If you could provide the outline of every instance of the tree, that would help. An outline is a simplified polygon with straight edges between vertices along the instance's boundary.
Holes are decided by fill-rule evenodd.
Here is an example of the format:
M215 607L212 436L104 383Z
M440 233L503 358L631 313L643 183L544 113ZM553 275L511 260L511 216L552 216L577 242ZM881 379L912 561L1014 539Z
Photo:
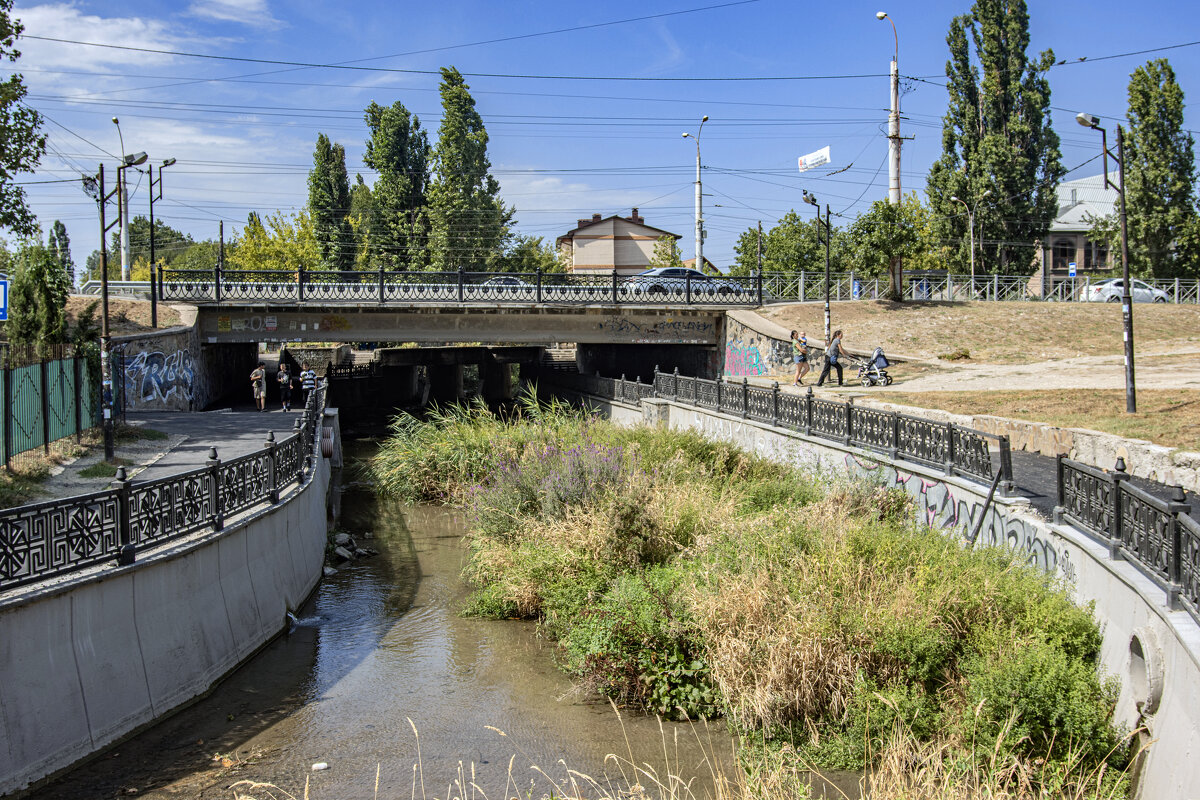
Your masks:
M370 134L363 160L368 167L377 171L378 175L370 194L374 215L370 220L360 215L358 223L366 229L368 260L391 269L418 269L426 263L425 238L427 234L427 221L423 212L430 179L429 170L430 149L427 135L417 118L398 101L388 108L372 102L364 112Z
M309 267L338 271L353 270L355 251L353 232L349 219L350 211L350 193L343 146L330 141L322 132L318 136L314 153L314 166L309 174L308 185L309 191L308 208L318 245L319 262Z
M19 246L13 257L14 274L10 298L10 319L4 328L9 340L15 345L33 346L43 355L49 347L68 341L65 308L71 290L67 275L55 251L39 242L26 241Z
M814 215L805 219L792 209L762 236L762 271L796 274L802 271L823 271L825 254L823 217L819 222ZM751 227L741 234L735 246L735 263L729 272L736 275L751 275L758 267L759 236L757 227ZM848 267L845 232L835 227L832 235L830 253L831 271L844 271Z
M67 275L69 284L73 287L75 283L75 265L70 254L70 241L64 224L60 220L55 220L52 227L48 243L51 250Z
M920 205L911 194L908 200L896 206L884 200L874 202L868 212L862 215L852 224L849 232L856 268L869 277L887 274L889 279L889 296L894 299L902 298L901 273L898 265L905 259L919 255L921 251L921 220L916 210Z
M389 266L384 261L372 255L373 243L378 235L376 224L376 212L372 190L358 173L355 183L350 192L350 211L348 219L355 238L355 270L368 270Z
M1049 121L1050 87L1045 74L1055 60L1049 49L1032 62L1026 55L1029 39L1029 19L1025 0L976 0L970 14L954 18L946 40L951 54L946 66L950 104L943 119L943 154L930 170L926 185L930 205L936 216L935 233L958 264L969 262L968 214L950 198L956 196L977 209L975 213L983 270L1022 275L1031 268L1034 241L1044 237L1057 212L1056 186L1064 171L1060 163L1059 140ZM991 194L979 203L987 189Z
M40 132L42 116L23 102L27 89L20 74L14 74L0 84L0 227L25 236L33 235L36 228L36 221L26 202L25 190L14 183L15 175L22 172L32 172L46 150L46 136ZM0 57L15 62L21 54L13 46L23 29L23 25L11 16L13 0L0 0Z
M498 260L513 214L499 199L499 184L491 174L487 153L488 135L469 90L458 70L451 67L442 69L441 95L443 112L437 144L432 153L433 175L428 194L429 250L431 265L437 270L486 269Z
M529 235L517 235L506 249L498 264L502 271L513 272L534 272L540 268L543 272L554 273L566 271L559 254L551 244L544 244L543 238Z
M227 264L230 269L247 270L269 270L296 273L301 269L308 269L319 261L320 243L317 237L309 214L303 211L290 217L280 213L268 216L264 222L256 213L252 212L234 250L227 257Z
M214 269L220 259L220 243L215 240L210 239L191 243L183 252L177 256L172 264L172 268L184 270L205 270L210 271ZM112 276L112 261L110 257L110 279Z
M656 240L649 263L649 268L657 268L678 267L683 266L677 237L665 233Z
M1124 141L1126 201L1130 269L1143 276L1170 277L1200 274L1200 253L1193 249L1197 222L1196 171L1193 134L1184 128L1184 94L1167 59L1155 59L1133 71L1128 88L1128 129Z
M174 266L177 259L190 247L195 243L192 237L166 224L160 219L155 219L154 226L155 260L161 265ZM144 215L136 215L129 220L129 246L131 267L138 260L145 262L147 273L149 268L150 254L150 225L148 217ZM109 250L110 279L115 275L119 278L120 248L120 231L115 229L111 235ZM116 273L112 270L114 260L117 264Z

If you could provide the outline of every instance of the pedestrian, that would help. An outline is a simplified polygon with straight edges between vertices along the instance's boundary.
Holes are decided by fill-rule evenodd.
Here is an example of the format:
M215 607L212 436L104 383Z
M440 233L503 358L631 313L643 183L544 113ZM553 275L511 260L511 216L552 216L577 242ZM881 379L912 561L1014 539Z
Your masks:
M845 354L841 344L842 336L842 330L837 330L832 333L832 337L826 344L826 354L825 363L818 379L817 386L822 386L829 375L831 368L836 369L838 378L838 385L843 386L843 369L841 361Z
M793 359L796 366L796 374L794 380L793 385L803 385L803 377L810 369L808 361L809 349L805 333L792 330L791 333Z
M286 363L282 363L277 374L282 410L286 412L290 411L292 388L292 376L290 373L290 366Z
M302 370L300 374L301 386L304 393L304 404L306 408L312 391L316 388L316 372L310 366L308 362L302 363Z
M253 394L258 410L265 411L265 397L266 393L265 389L266 373L264 362L259 361L255 370L250 374L250 379L252 386Z

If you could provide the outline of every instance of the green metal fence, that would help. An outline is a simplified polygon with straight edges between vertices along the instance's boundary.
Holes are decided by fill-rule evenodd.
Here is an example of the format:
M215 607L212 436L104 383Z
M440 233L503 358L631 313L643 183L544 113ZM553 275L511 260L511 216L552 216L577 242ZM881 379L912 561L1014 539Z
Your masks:
M0 367L0 399L4 411L0 424L0 444L6 467L14 456L39 448L48 451L51 443L73 435L77 436L98 423L99 389L91 378L84 358L65 350L58 357L34 359L7 351Z

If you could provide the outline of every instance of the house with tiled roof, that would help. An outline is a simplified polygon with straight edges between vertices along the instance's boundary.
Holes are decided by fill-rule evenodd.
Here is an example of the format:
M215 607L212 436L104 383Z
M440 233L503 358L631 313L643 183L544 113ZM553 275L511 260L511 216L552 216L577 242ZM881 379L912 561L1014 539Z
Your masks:
M1058 213L1042 243L1040 258L1049 286L1068 278L1071 262L1075 263L1078 278L1108 271L1119 265L1119 252L1111 253L1105 243L1091 239L1092 220L1112 214L1116 211L1119 197L1115 190L1105 187L1103 174L1059 183L1058 189ZM1118 176L1114 173L1108 177L1115 184Z
M617 215L605 217L597 213L590 219L579 219L577 227L556 239L556 245L569 270L576 273L611 273L615 270L622 275L634 275L648 268L658 239L666 235L678 241L679 235L646 224L634 207L630 216L625 217Z

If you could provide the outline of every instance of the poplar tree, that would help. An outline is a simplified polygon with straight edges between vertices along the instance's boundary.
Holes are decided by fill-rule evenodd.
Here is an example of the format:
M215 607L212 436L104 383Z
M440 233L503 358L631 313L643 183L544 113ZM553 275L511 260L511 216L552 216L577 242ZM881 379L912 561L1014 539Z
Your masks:
M319 267L326 270L349 271L353 269L355 251L353 233L349 220L350 208L350 193L343 146L332 142L322 133L318 135L314 155L314 165L309 175L308 185L309 191L308 207L318 245Z
M467 86L457 68L442 68L441 94L443 113L437 143L432 154L433 177L428 191L429 251L432 267L439 270L484 269L495 264L500 257L512 215L499 198L499 184L491 173L487 154L488 134Z
M959 271L969 259L968 215L951 197L955 195L974 208L982 258L976 271L1021 274L1028 272L1035 256L1034 243L1044 237L1057 213L1056 187L1064 171L1060 161L1059 140L1050 123L1050 86L1045 74L1055 61L1051 49L1032 60L1025 54L1029 43L1029 18L1025 0L976 0L970 13L953 19L947 37L950 55L946 68L949 103L943 122L943 154L929 170L926 193L937 218L934 234L943 242Z
M13 182L17 173L33 171L46 149L46 136L40 132L43 117L23 101L28 91L20 74L13 74L0 83L0 227L25 236L33 235L37 229L36 220L27 205L24 189ZM0 60L16 61L21 54L13 46L23 30L23 25L11 16L13 0L0 0Z
M1184 128L1184 94L1167 59L1157 59L1137 68L1132 74L1128 89L1128 128L1124 141L1126 202L1130 267L1138 274L1157 277L1196 276L1200 273L1200 252L1197 248L1196 168L1193 135Z
M386 108L373 102L365 109L365 119L370 133L363 161L379 174L369 194L374 213L368 221L365 214L357 218L367 231L366 259L376 267L382 265L390 269L416 269L427 263L425 244L427 223L423 212L429 183L429 140L419 120L398 101ZM366 196L356 193L360 200Z
M50 248L54 253L67 276L70 286L75 286L75 266L70 251L70 241L64 224L59 220L55 220L51 229L48 242Z

